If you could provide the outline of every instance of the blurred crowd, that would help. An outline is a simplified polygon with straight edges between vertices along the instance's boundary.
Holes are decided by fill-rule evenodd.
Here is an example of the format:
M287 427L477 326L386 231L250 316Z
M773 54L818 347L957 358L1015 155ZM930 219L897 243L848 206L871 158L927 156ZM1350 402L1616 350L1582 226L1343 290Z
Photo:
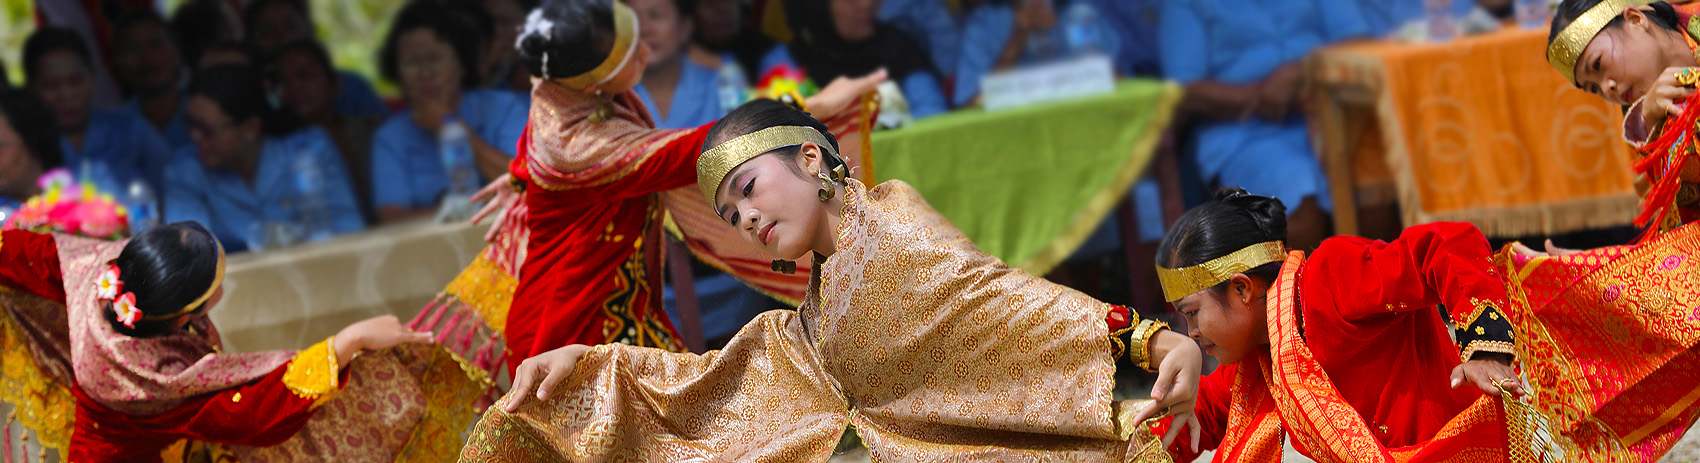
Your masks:
M0 97L0 212L40 192L35 178L60 166L130 204L153 221L199 220L237 250L319 238L436 214L442 201L503 173L526 123L532 78L515 60L514 38L538 0L411 0L392 17L376 58L379 76L400 90L386 100L366 76L338 68L322 42L308 0L186 0L168 12L153 0L113 2L37 1L38 27L25 42L21 60L24 81ZM660 128L694 127L713 121L742 101L743 91L777 70L794 69L816 83L886 69L916 119L978 105L981 80L986 74L1091 53L1109 57L1118 76L1168 78L1188 87L1178 126L1184 158L1205 184L1240 185L1292 203L1294 241L1321 240L1330 204L1298 107L1305 80L1298 63L1317 47L1345 40L1382 37L1435 9L1431 0L625 0L641 17L640 39L651 51L637 92ZM1507 19L1512 0L1454 0L1444 7Z

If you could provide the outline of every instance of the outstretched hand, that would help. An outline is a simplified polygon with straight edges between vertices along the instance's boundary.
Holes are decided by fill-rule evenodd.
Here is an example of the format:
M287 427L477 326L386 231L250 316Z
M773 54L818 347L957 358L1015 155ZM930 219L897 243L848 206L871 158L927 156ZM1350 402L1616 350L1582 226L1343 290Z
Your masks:
M583 354L592 348L588 346L575 344L552 350L525 360L515 370L512 388L507 402L503 409L509 413L517 412L521 407L534 400L539 401L546 400L562 380L571 373Z
M1509 364L1509 359L1497 360L1475 359L1463 363L1453 369L1451 376L1451 386L1455 388L1463 386L1467 383L1481 389L1484 393L1492 395L1500 395L1504 392L1509 392L1515 396L1521 397L1529 392Z
M1158 369L1158 377L1151 393L1152 402L1134 416L1133 423L1143 423L1147 420L1172 415L1176 417L1162 440L1163 445L1166 449L1179 434L1181 429L1190 427L1193 446L1197 445L1199 435L1198 422L1192 412L1196 403L1203 354L1192 339L1167 329L1158 332L1151 341L1153 356L1163 353Z
M477 223L494 213L497 218L485 235L484 240L488 243L493 243L502 230L505 223L503 219L519 198L519 193L515 192L510 184L512 178L510 174L504 174L488 184L472 196L470 200L474 203L489 200L471 219L471 223Z
M805 105L816 119L826 120L854 107L860 100L862 96L876 90L879 84L887 79L887 71L882 68L864 76L852 78L846 77L837 77L818 93L805 99Z

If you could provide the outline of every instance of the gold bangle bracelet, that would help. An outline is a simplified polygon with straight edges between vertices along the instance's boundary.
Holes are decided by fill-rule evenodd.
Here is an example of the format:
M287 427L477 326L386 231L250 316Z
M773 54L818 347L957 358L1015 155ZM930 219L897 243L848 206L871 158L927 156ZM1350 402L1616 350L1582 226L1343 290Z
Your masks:
M1135 365L1147 371L1155 371L1151 364L1151 340L1160 330L1168 329L1169 325L1164 322L1153 319L1144 319L1134 331L1131 336L1132 345L1128 346L1128 353L1130 361Z

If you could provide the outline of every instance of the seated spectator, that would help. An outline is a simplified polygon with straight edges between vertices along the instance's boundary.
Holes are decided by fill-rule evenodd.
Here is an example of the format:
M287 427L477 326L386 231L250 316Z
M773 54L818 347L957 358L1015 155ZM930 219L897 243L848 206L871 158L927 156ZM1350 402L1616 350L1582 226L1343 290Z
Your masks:
M364 226L347 173L333 143L323 130L314 127L302 129L298 120L270 107L259 71L244 66L224 66L198 72L190 87L187 107L194 143L182 150L167 169L163 211L166 222L193 220L206 225L226 243L264 243L268 223L304 224L313 219L302 205L321 204L317 218L323 221L324 230L303 230L309 238L361 230Z
M1318 161L1299 108L1304 81L1302 58L1323 45L1373 33L1354 0L1220 0L1211 2L1165 2L1161 20L1162 59L1165 76L1186 85L1186 95L1177 110L1180 115L1194 120L1182 146L1190 146L1190 159L1195 162L1204 181L1217 185L1236 185L1254 193L1276 197L1289 206L1288 244L1294 249L1313 249L1328 233L1331 202L1326 179Z
M1070 44L1063 27L1059 27L1059 12L1051 0L989 0L973 8L964 21L963 44L957 64L953 103L958 106L965 106L977 100L981 87L981 79L990 72L1014 68L1019 64L1034 64L1083 51L1088 47L1113 57L1120 51L1119 37L1100 19L1093 29L1099 32L1092 40L1092 44ZM1082 0L1076 0L1069 8L1086 8L1096 13L1096 8Z
M202 54L214 44L241 41L242 37L241 24L233 4L223 0L189 0L177 8L170 18L170 25L185 63L202 63Z
M689 58L701 66L712 69L719 69L722 63L736 63L749 80L758 77L747 74L761 70L762 59L778 50L774 41L756 27L749 24L752 20L744 3L737 0L698 0L693 17L693 45L689 50Z
M916 40L920 47L927 52L935 67L945 73L950 73L958 59L962 37L959 21L961 17L952 9L960 5L950 5L940 0L881 0L877 12L877 20L881 23L888 24ZM1126 0L1107 0L1112 1L1130 1Z
M254 67L258 65L257 61L258 53L249 43L237 41L223 41L208 45L203 51L199 60L194 62L196 71L217 67L234 65Z
M469 22L442 15L443 1L422 0L410 3L399 12L379 54L380 69L385 78L400 85L407 107L384 122L374 137L372 153L372 184L376 213L380 224L432 215L450 186L447 171L439 157L438 132L449 122L463 123L469 129L476 167L485 182L505 173L527 121L528 102L510 92L478 89L479 33Z
M706 68L686 58L694 24L692 20L694 0L627 0L627 4L643 20L639 40L650 49L641 81L634 89L644 103L658 128L687 128L699 126L719 119L724 113L718 93L719 79L715 70Z
M364 216L369 224L376 220L371 205L371 153L373 136L383 118L367 115L346 115L333 110L333 102L342 87L337 85L338 77L327 50L318 42L313 40L301 40L281 45L270 59L267 73L270 77L272 90L285 110L326 132L334 142L350 178Z
M911 116L919 119L948 110L948 100L942 85L942 76L916 41L897 29L874 21L878 5L877 0L797 0L785 3L785 15L793 36L792 42L764 58L761 68L765 70L781 64L798 65L816 85L825 85L835 78L862 76L885 67L891 80L897 82L909 104Z
M171 159L172 151L163 138L138 115L131 111L93 109L94 71L92 53L79 34L69 29L54 27L37 29L26 41L23 53L27 86L36 92L51 110L64 163L80 176L90 178L101 191L117 194L124 192L132 181L143 178L155 192L162 186L164 169Z
M531 82L529 73L520 63L515 46L518 34L529 11L538 6L538 0L483 0L482 4L494 23L494 34L486 61L488 88L510 90L526 98L530 98Z
M1158 35L1159 25L1158 20L1162 2L1158 0L1078 0L1093 6L1103 23L1116 38L1119 46L1112 56L1117 73L1123 76L1161 76Z
M152 9L143 8L129 11L120 18L114 30L114 62L112 66L120 83L131 99L122 109L139 116L164 138L170 149L177 150L190 144L188 128L183 116L183 79L185 68L165 19Z
M307 0L255 0L243 10L243 22L249 38L259 56L269 56L276 52L276 48L291 41L317 38ZM363 115L388 116L390 111L369 81L360 75L352 72L339 70L337 83L340 88L333 108L340 113L350 115Z
M44 172L61 166L62 160L59 143L53 125L53 116L45 104L31 91L19 89L0 90L0 209L16 209L30 198L41 193L38 180Z

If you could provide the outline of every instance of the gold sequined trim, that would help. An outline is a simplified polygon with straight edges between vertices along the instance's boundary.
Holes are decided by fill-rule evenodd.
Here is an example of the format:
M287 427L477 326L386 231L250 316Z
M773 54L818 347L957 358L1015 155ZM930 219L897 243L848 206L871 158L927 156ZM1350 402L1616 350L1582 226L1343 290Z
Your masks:
M242 396L240 392L238 392L233 395L232 400L233 403L240 403L242 398Z
M1516 353L1514 344L1503 341L1475 340L1471 342L1462 350L1461 357L1461 361L1469 361L1473 355L1479 352L1491 352L1508 354L1515 356Z
M18 422L33 431L40 444L57 452L61 461L68 461L68 446L75 414L75 400L68 386L53 379L41 366L33 355L24 332L9 313L0 310L0 367L0 401L13 406Z
M301 351L291 360L283 377L283 382L295 394L301 398L318 401L315 405L321 404L339 391L339 367L334 346L334 336Z
M1186 296L1200 292L1228 280L1233 276L1263 265L1284 260L1287 251L1282 241L1269 241L1251 245L1226 255L1196 265L1173 269L1157 266L1156 270L1167 302L1174 302Z
M506 326L506 319L517 285L517 279L502 270L496 263L482 253L446 286L444 293L473 308L491 330L504 330Z

